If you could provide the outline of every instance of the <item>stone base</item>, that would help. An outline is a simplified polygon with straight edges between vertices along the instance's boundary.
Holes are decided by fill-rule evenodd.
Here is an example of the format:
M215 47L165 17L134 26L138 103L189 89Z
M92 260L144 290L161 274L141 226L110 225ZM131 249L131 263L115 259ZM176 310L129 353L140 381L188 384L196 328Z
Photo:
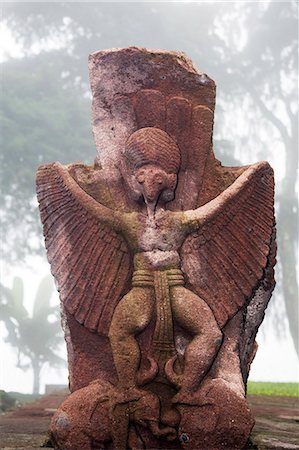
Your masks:
M160 404L157 396L149 392L138 399L138 394L133 398L128 391L126 398L109 383L98 380L93 382L88 386L73 393L59 408L52 419L50 430L51 436L55 449L64 450L91 450L96 448L107 449L124 450L129 447L135 450L147 448L164 449L179 449L186 448L200 450L240 449L245 446L254 423L245 398L239 395L231 389L227 383L220 379L206 380L203 386L193 398L192 404L178 404L168 411L168 425L159 425L163 420L160 416ZM123 436L113 432L121 427L124 431ZM175 428L170 426L172 419L174 427L179 421L178 434ZM130 426L127 434L125 425L129 420Z

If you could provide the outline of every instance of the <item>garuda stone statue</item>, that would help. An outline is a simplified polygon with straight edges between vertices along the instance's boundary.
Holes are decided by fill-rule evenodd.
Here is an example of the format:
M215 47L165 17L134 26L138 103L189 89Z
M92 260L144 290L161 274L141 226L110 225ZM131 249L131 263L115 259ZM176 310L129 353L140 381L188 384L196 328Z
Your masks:
M273 204L273 172L268 163L262 162L244 167L222 167L212 153L212 133L216 86L208 76L195 70L190 60L180 53L129 48L98 52L90 56L90 74L93 97L93 129L98 153L93 166L50 164L39 167L37 178L37 191L48 257L60 294L63 322L68 351L71 394L54 415L50 429L54 448L63 450L108 449L240 449L245 446L254 422L246 402L246 383L251 362L255 353L255 336L274 286L273 268L275 261L275 226Z

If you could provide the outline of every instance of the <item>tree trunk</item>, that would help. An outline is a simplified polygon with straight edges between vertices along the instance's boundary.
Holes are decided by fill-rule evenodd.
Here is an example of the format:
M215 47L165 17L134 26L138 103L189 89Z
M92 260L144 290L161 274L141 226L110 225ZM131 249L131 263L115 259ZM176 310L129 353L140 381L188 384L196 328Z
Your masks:
M291 224L282 218L279 228L281 235L278 244L281 257L282 275L282 283L283 293L289 325L291 337L292 337L297 354L299 357L298 327L298 293L296 275L296 262L295 245L291 228ZM281 216L286 208L282 207L282 210L280 216ZM290 217L289 221L291 221Z
M299 315L298 306L298 286L296 266L297 266L297 260L296 256L298 247L298 201L296 193L297 169L298 165L297 140L297 122L293 127L293 138L285 142L286 152L286 167L285 176L282 182L282 188L280 194L278 221L278 250L281 257L282 273L282 286L287 315L291 334L297 354L299 357L298 325L298 319Z
M285 147L285 154L286 158L285 167L285 175L282 181L282 187L279 196L279 211L277 215L278 221L278 251L281 258L282 272L282 289L291 336L298 356L299 356L298 327L298 284L296 268L297 264L298 230L298 201L296 191L298 160L298 115L289 111L289 116L291 123L291 132L289 133L287 127L266 105L255 90L250 89L252 94L261 111L268 120L280 132L282 141Z
M32 362L33 374L33 394L39 394L40 388L40 373L41 367L38 361L34 361Z

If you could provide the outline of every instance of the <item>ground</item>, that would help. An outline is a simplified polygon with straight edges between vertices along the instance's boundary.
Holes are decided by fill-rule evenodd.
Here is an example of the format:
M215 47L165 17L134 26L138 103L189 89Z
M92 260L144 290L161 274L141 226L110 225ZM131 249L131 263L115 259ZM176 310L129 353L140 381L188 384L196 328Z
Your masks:
M276 450L285 449L294 450L299 449L299 398L293 397L257 395L248 395L249 402L256 420L256 424L251 435L251 442L247 449L270 450ZM0 416L0 422L1 450L33 450L41 447L47 445L47 429L53 413L66 396L65 392L62 391L42 397L34 402L15 409Z
M270 396L258 395L249 395L248 399L256 421L251 437L252 442L256 445L259 450L274 449L299 449L299 397Z

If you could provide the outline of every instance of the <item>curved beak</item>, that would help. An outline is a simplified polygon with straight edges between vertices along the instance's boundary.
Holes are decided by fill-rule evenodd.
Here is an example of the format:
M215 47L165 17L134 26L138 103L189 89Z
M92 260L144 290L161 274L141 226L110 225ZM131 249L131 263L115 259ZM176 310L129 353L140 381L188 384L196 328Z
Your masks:
M155 185L149 181L148 183L147 180L146 180L143 186L143 196L147 207L147 211L149 218L154 218L157 204L161 193L163 189L164 188L160 185Z
M144 193L143 196L147 209L148 218L153 219L155 215L156 208L160 194L160 191L159 193L157 196L156 195L152 201L152 199L148 199Z

